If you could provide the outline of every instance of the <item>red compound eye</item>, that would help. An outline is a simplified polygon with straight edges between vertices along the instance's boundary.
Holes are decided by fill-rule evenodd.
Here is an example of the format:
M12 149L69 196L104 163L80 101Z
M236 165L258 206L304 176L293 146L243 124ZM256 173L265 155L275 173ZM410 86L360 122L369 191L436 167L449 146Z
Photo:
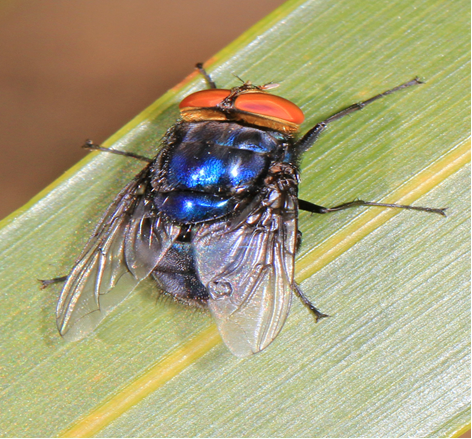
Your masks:
M288 100L281 97L259 92L243 92L236 97L233 109L268 118L273 118L296 125L300 125L304 120L304 115L300 108ZM222 89L209 89L191 94L182 100L179 106L180 109L189 108L212 108L216 107L224 101L230 94L232 90ZM206 113L204 117L209 117Z
M214 107L223 101L230 94L230 90L220 89L211 89L207 90L196 92L190 95L183 99L179 105L179 108L192 107Z
M273 117L299 125L304 121L304 115L300 108L288 100L278 96L271 95L264 93L247 93L239 96L236 100L235 107L240 110L251 113L264 116Z

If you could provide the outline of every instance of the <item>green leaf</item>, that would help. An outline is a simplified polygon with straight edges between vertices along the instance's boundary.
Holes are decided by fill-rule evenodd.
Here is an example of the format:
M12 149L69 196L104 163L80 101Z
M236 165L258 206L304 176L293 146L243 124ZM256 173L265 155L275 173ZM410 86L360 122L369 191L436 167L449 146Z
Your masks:
M297 278L306 294L330 317L317 324L296 299L284 330L267 350L246 360L233 357L221 342L209 316L164 300L156 301L153 283L145 282L94 333L78 343L65 343L55 331L54 312L59 286L40 291L36 279L66 275L102 213L118 191L143 166L139 162L109 154L92 154L0 225L1 274L0 322L2 327L0 424L3 436L197 437L442 437L457 434L469 423L470 394L469 389L469 91L468 4L463 1L407 0L367 2L359 0L288 1L212 59L207 66L221 88L238 84L232 73L256 83L282 82L277 93L300 105L307 116L302 132L336 111L419 75L427 84L393 94L348 117L334 123L302 160L301 198L328 206L358 198L449 208L447 218L417 212L384 210L377 208L351 210L325 216L299 215L304 241L297 262ZM134 119L105 144L152 156L164 132L178 116L177 102L190 92L205 87L202 78L194 74Z

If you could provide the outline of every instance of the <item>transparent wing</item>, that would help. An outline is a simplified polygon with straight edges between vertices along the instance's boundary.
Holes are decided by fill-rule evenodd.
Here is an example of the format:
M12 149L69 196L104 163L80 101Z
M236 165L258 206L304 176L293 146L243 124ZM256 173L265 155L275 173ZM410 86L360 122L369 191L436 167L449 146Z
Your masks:
M147 277L169 249L179 233L179 228L162 220L152 210L152 204L146 197L150 183L150 170L148 166L129 184L123 189L108 209L67 278L57 305L56 315L58 330L67 340L78 340L93 330L108 313L134 289L139 282Z
M259 352L271 343L280 331L289 312L294 284L294 259L297 235L297 200L295 196L276 187L269 191L264 200L256 200L251 211L244 212L229 224L221 222L200 227L193 239L199 277L208 290L210 297L208 304L225 344L236 356L243 357Z

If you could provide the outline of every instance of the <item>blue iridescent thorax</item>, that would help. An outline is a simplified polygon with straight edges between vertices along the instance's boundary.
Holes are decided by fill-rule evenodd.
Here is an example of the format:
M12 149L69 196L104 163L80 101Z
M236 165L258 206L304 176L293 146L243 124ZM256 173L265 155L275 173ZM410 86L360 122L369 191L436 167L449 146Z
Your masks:
M231 213L237 203L238 194L246 194L257 190L267 173L269 168L285 139L280 133L245 126L235 123L208 122L184 123L177 126L168 147L163 151L161 156L163 161L161 182L158 195L154 201L159 211L164 213L172 219L181 223L194 223L221 217Z
M171 152L168 164L167 180L169 184L177 189L204 192L233 192L237 188L254 184L262 171L266 170L269 163L268 157L259 153L245 150L239 150L231 147L203 142L197 143L183 143Z
M237 200L230 196L219 196L215 194L207 194L199 192L172 191L164 193L158 193L155 195L154 202L159 211L164 213L173 220L180 223L197 223L221 217L233 211Z

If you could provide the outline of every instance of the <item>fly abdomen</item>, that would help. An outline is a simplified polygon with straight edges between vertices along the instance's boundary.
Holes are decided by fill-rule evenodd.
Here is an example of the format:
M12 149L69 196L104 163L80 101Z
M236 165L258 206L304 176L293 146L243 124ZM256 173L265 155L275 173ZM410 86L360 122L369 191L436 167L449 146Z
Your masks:
M165 292L181 302L192 305L202 307L206 306L209 295L206 289L199 279L196 270L193 249L190 243L176 241L169 250L165 256L158 264L152 273L153 277L157 280L160 286Z

